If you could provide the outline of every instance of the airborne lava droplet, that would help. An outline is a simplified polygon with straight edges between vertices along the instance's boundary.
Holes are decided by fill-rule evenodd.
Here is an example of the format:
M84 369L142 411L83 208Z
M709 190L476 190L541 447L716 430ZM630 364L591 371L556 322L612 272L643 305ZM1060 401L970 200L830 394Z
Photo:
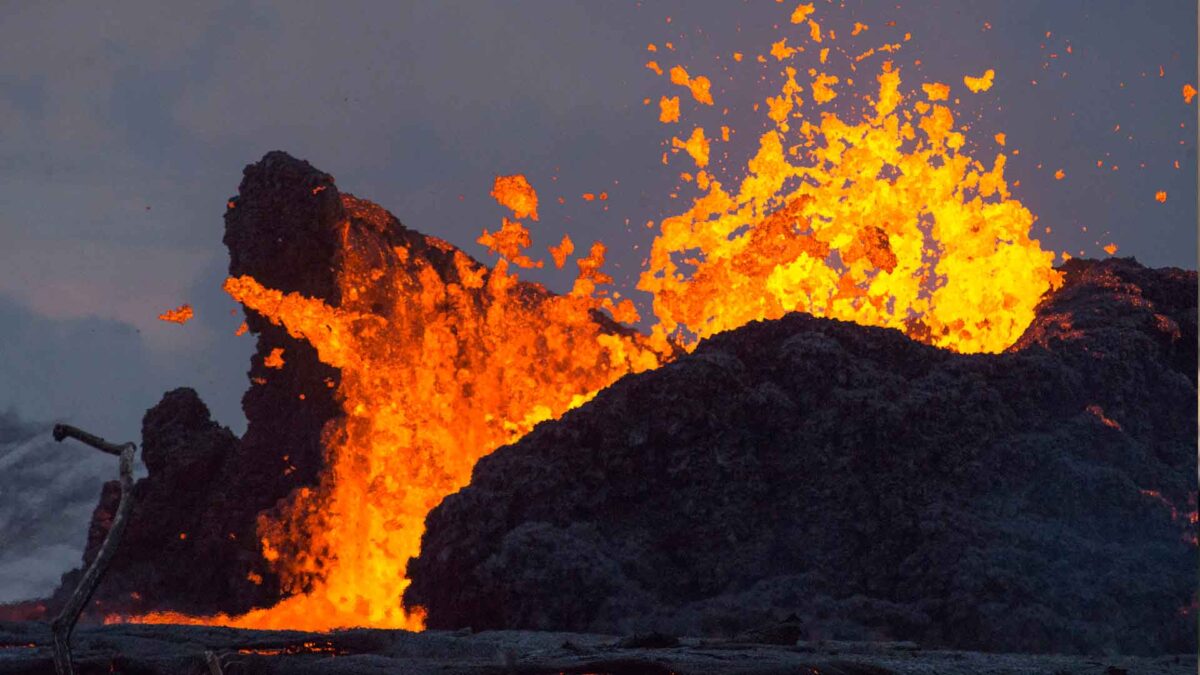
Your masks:
M988 91L992 86L994 81L995 73L993 69L987 69L981 77L963 76L964 83L971 92L978 93Z
M930 101L948 100L950 91L950 87L942 83L926 83L921 86Z
M521 174L503 176L497 176L494 181L491 196L499 203L512 211L514 218L530 218L534 221L538 221L538 199L536 193L525 176Z
M185 303L174 309L169 309L158 315L157 318L163 321L183 325L193 318L194 312L190 304Z
M706 105L714 105L714 101L711 94L711 83L707 77L701 76L690 77L687 70L681 66L673 66L670 72L671 83L678 85L684 86L689 88L693 97L696 101Z
M678 122L680 117L680 100L679 96L671 97L662 96L660 100L660 122L665 123L671 123Z
M564 235L558 246L548 247L553 258L556 268L561 269L564 265L566 260L574 251L574 244L568 235Z

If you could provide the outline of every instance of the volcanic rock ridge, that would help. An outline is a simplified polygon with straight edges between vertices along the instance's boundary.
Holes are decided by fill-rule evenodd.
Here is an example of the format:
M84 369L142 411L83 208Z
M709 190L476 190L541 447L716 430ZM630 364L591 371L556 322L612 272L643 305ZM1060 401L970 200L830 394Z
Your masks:
M1129 259L1067 262L1063 287L1041 303L1036 319L1016 345L1001 355L961 355L919 344L894 331L795 314L717 335L672 364L616 382L591 402L479 461L468 486L429 513L421 555L410 562L406 603L427 608L429 627L518 628L622 632L652 629L686 635L730 635L793 613L807 639L893 639L987 651L1169 653L1196 649L1196 272L1148 269Z

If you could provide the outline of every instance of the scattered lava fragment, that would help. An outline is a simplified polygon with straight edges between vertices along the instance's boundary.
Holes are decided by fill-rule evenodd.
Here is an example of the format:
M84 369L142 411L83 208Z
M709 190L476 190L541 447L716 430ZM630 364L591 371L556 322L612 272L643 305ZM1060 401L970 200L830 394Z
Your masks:
M1167 200L1168 195L1166 191L1161 190L1156 192L1155 197L1156 201L1164 204Z
M792 24L799 24L805 21L814 11L814 7L813 3L799 4L791 15L790 20Z
M678 96L668 98L664 95L660 100L660 113L659 120L663 123L671 123L678 122L680 115L680 100Z
M531 245L531 236L528 229L519 221L503 218L500 230L494 232L484 229L477 242L491 252L500 256L509 262L522 268L536 268L542 266L540 261L534 261L524 254L523 250Z
M514 218L530 218L535 221L539 220L537 211L538 203L537 195L525 176L520 174L505 176L497 176L490 195L499 203L512 211Z
M1185 104L1190 104L1197 94L1197 90L1192 84L1185 84L1182 88L1182 93Z
M983 75L979 77L965 76L963 79L964 83L971 92L978 93L988 91L993 85L995 73L993 69L987 69Z
M190 304L183 304L174 309L169 309L158 315L158 319L167 322L183 325L193 318L194 312Z
M948 100L950 90L950 86L942 83L926 83L922 85L922 89L930 101Z
M711 83L707 77L701 76L692 77L687 73L686 69L681 66L673 66L670 72L671 83L678 85L684 86L689 88L693 97L696 101L706 105L714 105L714 101L711 94Z
M548 247L553 258L556 268L561 269L564 265L566 260L574 251L574 244L568 235L564 235L558 246Z

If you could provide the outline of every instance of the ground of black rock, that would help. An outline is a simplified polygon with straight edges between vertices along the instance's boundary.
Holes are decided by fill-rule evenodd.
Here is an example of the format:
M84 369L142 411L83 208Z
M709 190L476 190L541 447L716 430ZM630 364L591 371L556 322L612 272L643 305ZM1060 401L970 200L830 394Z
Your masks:
M202 626L112 625L78 628L74 640L75 663L79 674L107 673L183 675L212 673L205 654L212 652L225 675L286 673L300 675L400 672L412 675L439 674L645 673L712 674L820 673L824 675L955 674L959 673L1085 675L1153 675L1197 672L1196 655L1145 657L1008 654L923 649L912 643L884 642L798 642L790 646L682 638L673 646L624 646L642 644L669 645L677 641L660 636L638 639L589 634L524 631L429 631L421 633L372 629L358 629L326 633L244 630ZM0 675L53 673L49 628L44 623L0 623Z

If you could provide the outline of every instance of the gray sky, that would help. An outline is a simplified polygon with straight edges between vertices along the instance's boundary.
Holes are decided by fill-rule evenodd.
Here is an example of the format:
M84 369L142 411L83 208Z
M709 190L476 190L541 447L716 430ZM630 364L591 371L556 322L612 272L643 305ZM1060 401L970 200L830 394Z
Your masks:
M667 93L666 83L644 68L647 42L674 41L678 52L655 55L667 67L677 62L712 78L719 105L731 105L735 128L752 131L759 120L747 107L776 91L747 77L758 66L745 63L741 85L730 85L722 69L732 52L765 53L795 3L599 2L256 2L152 3L0 2L0 405L37 419L67 418L118 439L135 439L142 414L167 388L196 386L222 422L243 430L239 406L252 340L232 335L242 318L219 289L225 268L221 215L245 164L278 147L335 175L341 188L384 205L410 227L443 237L485 260L474 239L503 214L487 194L495 174L523 172L542 196L542 220L533 227L536 245L552 244L566 231L582 246L601 238L610 248L610 272L630 290L652 234L641 225L682 209L668 198L682 168L658 163L665 129L641 99ZM912 32L914 38L896 58L908 87L933 80L956 83L991 66L998 72L994 89L970 100L972 133L990 162L992 134L1001 130L1022 154L1008 163L1015 194L1039 217L1038 234L1049 248L1097 256L1110 240L1146 264L1196 267L1196 104L1184 105L1179 88L1196 80L1196 7L1190 1L1116 2L1110 0L879 2L848 2L838 15L870 24L873 38ZM184 327L158 322L156 314L185 301L195 306L198 317ZM570 275L548 271L533 277L565 291ZM608 190L607 212L578 195ZM1153 201L1157 189L1170 194L1165 205Z

